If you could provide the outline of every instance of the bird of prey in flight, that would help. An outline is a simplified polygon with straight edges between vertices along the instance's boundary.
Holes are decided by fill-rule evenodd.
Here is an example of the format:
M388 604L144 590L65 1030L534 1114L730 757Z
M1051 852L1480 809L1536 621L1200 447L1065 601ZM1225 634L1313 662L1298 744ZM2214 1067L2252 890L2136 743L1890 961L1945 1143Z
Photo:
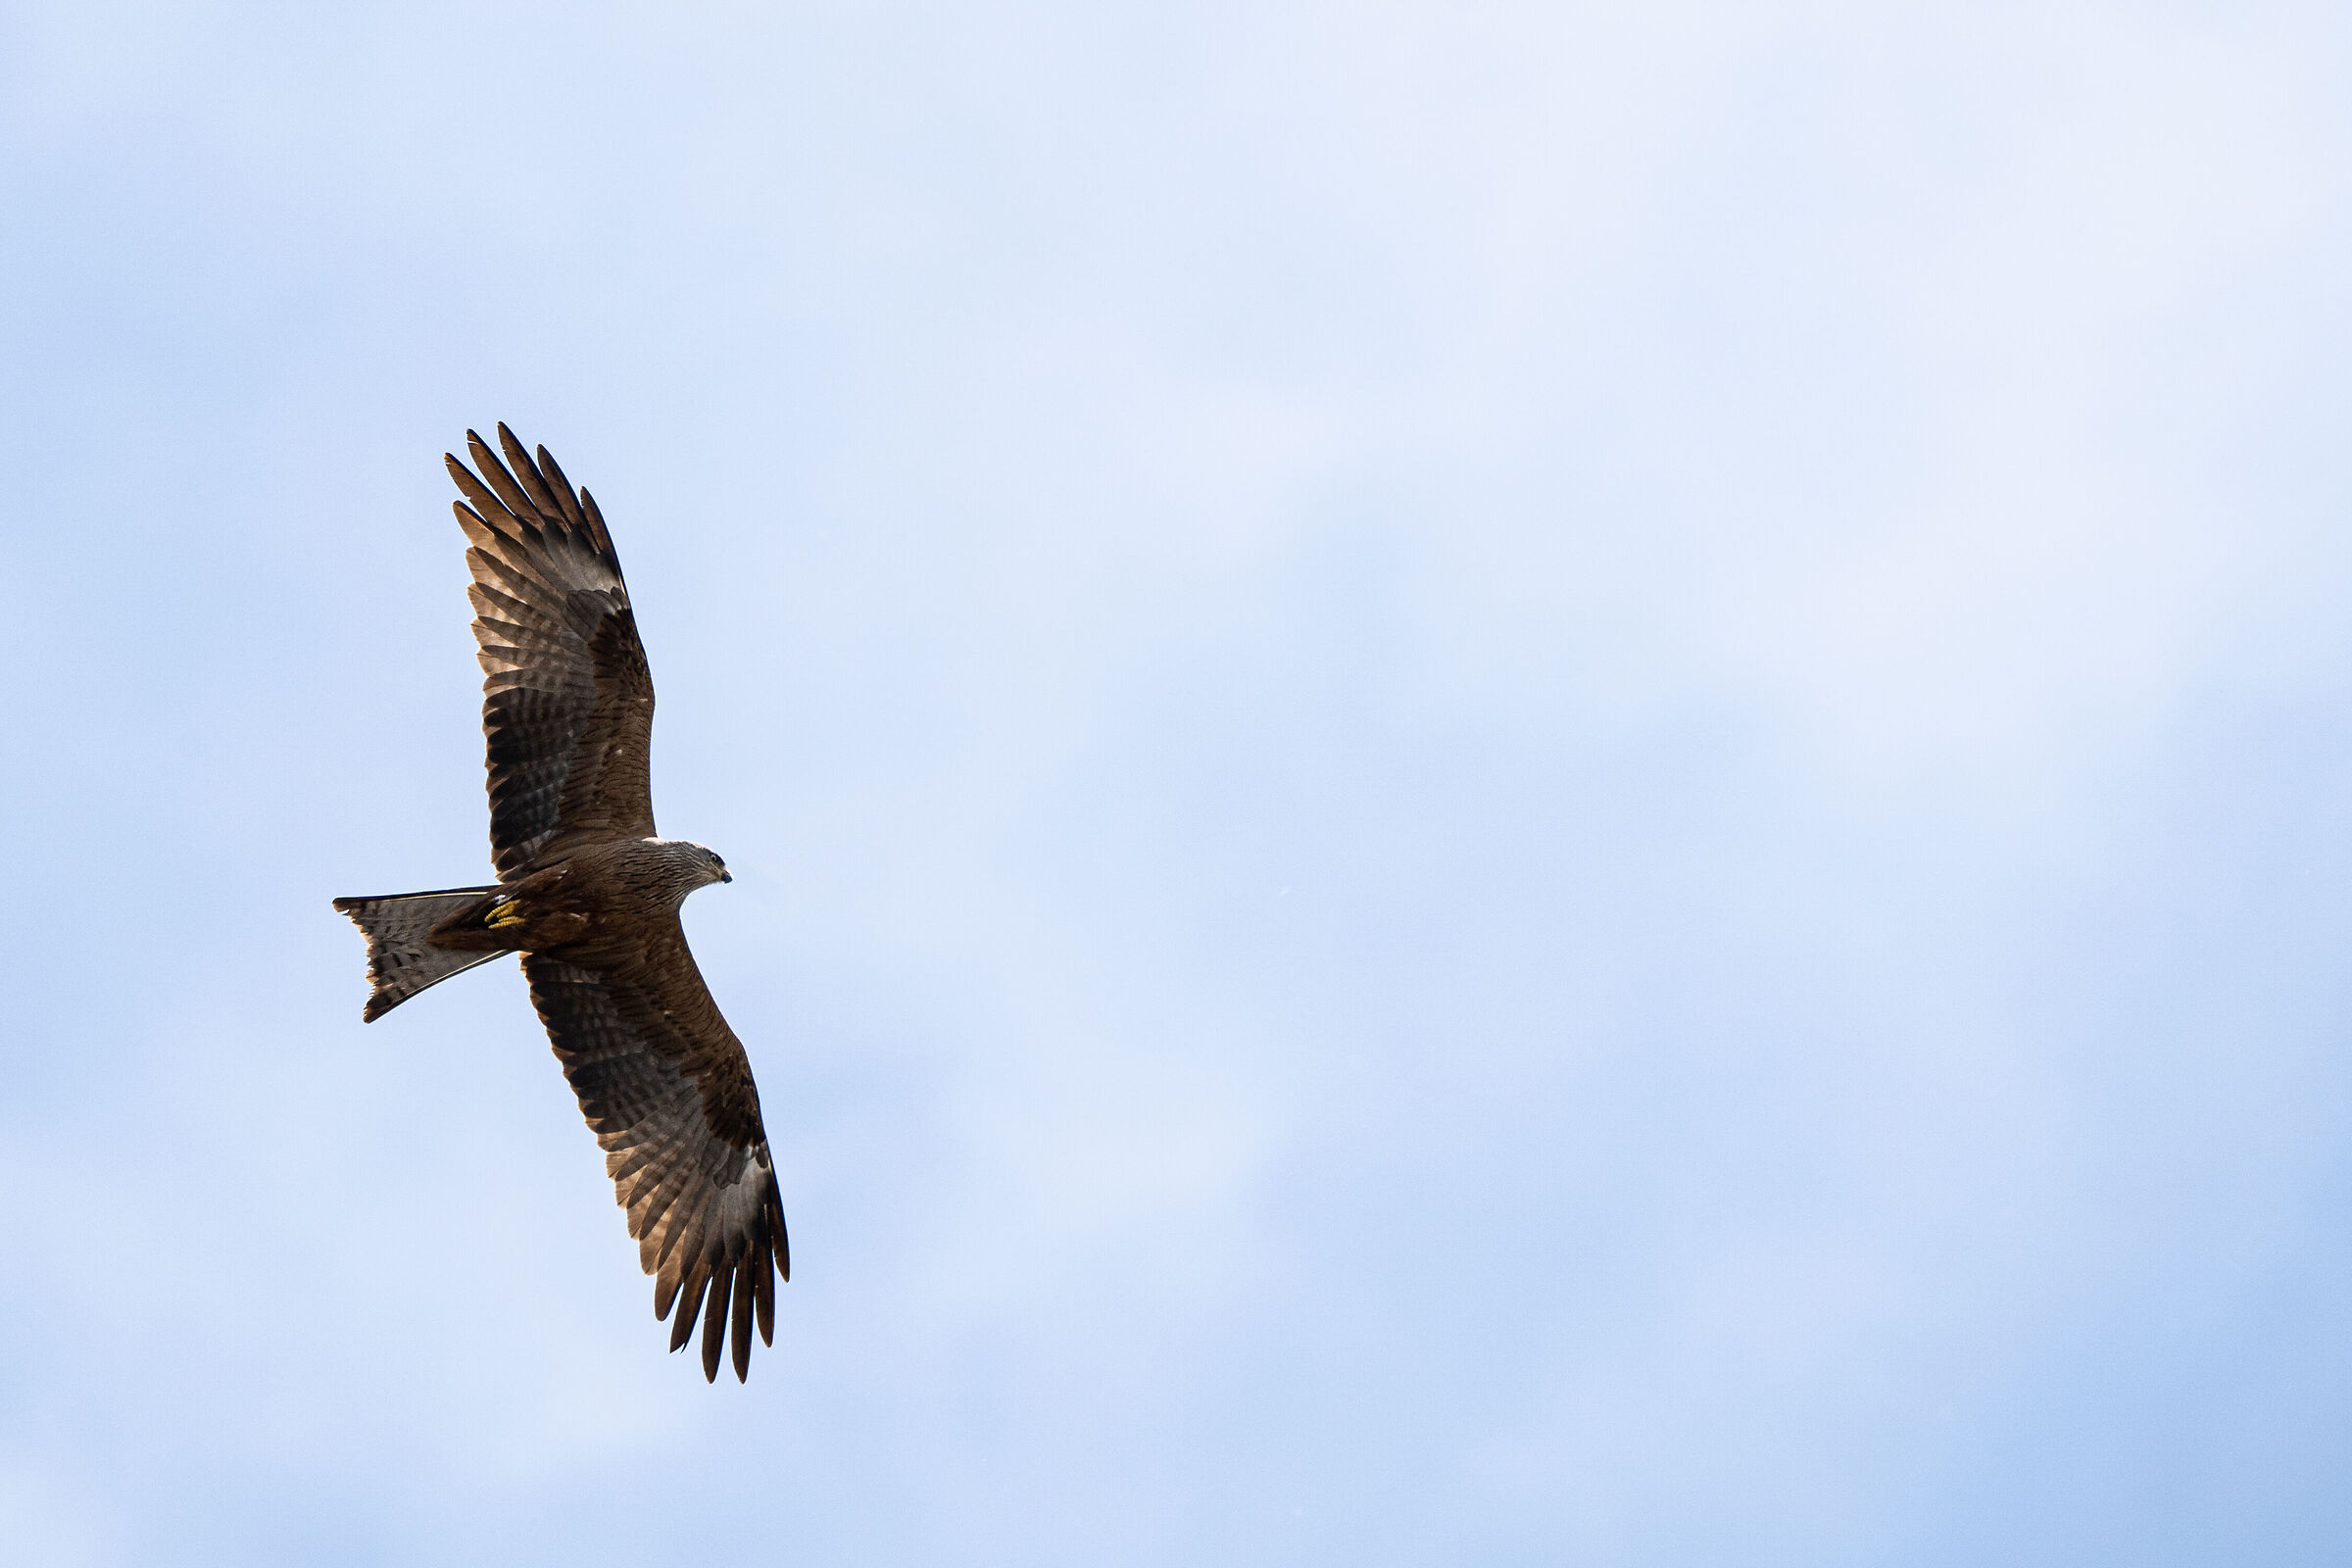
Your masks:
M454 509L466 537L474 634L483 670L494 885L333 901L366 934L372 993L362 1014L369 1022L428 986L506 954L519 954L533 1003L605 1157L663 1321L678 1307L669 1348L683 1348L702 1319L702 1369L713 1381L732 1317L732 1366L740 1382L748 1375L751 1324L772 1345L775 1274L790 1275L784 1216L750 1064L694 963L678 916L684 897L702 886L733 880L720 858L703 845L656 836L648 761L655 693L613 545L593 497L574 491L544 446L532 458L503 423L497 429L506 464L469 430L472 466L445 458L465 501Z

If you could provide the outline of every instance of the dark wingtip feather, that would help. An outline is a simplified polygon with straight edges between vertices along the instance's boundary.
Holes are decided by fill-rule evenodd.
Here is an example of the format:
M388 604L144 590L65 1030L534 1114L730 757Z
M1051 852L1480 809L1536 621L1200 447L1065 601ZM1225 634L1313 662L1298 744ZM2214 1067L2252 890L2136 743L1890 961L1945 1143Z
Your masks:
M543 444L536 448L537 464L555 498L570 521L577 525L585 526L585 519L573 488L550 452Z
M608 529L591 492L583 487L579 493L581 505L596 547L612 565L615 570L619 569L616 555Z
M772 1347L774 1296L773 1248L763 1243L754 1263L752 1272L755 1284L754 1298L758 1327L762 1344Z
M533 472L527 451L504 421L499 421L496 426L500 448L512 469L519 480L527 470Z
M520 521L536 510L525 488L475 431L468 430L468 447L475 459L480 482L488 486L502 504ZM497 426L504 433L505 426Z
M500 446L518 476L544 477L533 456L532 450L523 443L505 422L501 421L496 425ZM545 454L543 446L538 452Z
M468 474L477 484L486 482L488 468L496 466L490 447L475 430L468 428L466 432L466 442L470 464L460 463L456 466L468 469ZM481 471L478 476L473 472L477 469Z
M688 1287L682 1294L679 1309L671 1331L669 1349L674 1352L683 1348L692 1336L703 1306L704 1295L710 1284L708 1272L699 1265L689 1277Z
M752 1330L753 1265L758 1264L764 1270L764 1258L756 1254L737 1266L731 1308L732 1325L731 1346L733 1367L740 1383L747 1381Z
M506 456L510 469L539 514L550 520L563 521L562 511L527 450L502 420L497 426L502 449Z
M713 1271L703 1327L702 1358L707 1382L714 1382L725 1336L726 1321L731 1291L731 1270L722 1262L720 1269Z
M467 515L474 515L476 522L486 526L488 517L493 514L505 517L512 517L512 509L501 494L464 463L450 459L447 466L450 476L465 498L476 512L469 514L462 513L459 518L462 527L466 526ZM497 468L495 465L484 460L482 466L486 473ZM468 537L472 538L472 530L467 528Z

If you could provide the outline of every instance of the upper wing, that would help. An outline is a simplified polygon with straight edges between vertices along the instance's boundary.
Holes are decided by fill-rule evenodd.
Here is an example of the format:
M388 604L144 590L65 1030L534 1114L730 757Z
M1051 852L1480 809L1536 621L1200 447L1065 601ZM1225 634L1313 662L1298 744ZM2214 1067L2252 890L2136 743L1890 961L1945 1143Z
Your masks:
M449 455L449 471L471 506L453 504L467 538L475 635L483 670L493 857L500 880L512 880L559 839L653 836L649 772L654 691L615 553L592 496L574 491L543 446L534 462L503 422L497 430L512 470L470 430L467 443L480 476Z
M665 1319L682 1292L684 1300L669 1341L673 1352L692 1337L698 1313L703 1319L702 1360L707 1379L714 1379L731 1312L733 1364L740 1382L747 1376L754 1312L762 1344L772 1344L774 1273L789 1279L789 1252L783 1213L748 1060L704 985L681 935L663 934L645 961L624 970L595 971L527 954L522 960L533 1000L606 1160L646 1272L656 1276L657 1318Z

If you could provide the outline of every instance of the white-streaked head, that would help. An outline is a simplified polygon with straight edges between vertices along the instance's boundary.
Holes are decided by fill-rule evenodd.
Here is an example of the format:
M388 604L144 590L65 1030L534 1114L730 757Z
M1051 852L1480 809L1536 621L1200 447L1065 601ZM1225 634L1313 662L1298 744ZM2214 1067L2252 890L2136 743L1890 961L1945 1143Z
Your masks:
M667 858L689 874L691 879L685 891L710 884L732 882L732 877L721 857L704 845L691 841L649 838L644 842L661 847Z

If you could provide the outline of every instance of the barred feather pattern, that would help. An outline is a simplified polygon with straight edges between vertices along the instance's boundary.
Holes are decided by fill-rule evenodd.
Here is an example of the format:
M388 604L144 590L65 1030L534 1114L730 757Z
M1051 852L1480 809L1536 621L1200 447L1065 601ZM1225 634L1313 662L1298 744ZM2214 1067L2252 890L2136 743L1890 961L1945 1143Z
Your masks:
M466 501L453 507L468 541L469 596L482 669L493 859L501 881L513 880L570 837L655 835L649 789L653 689L617 558L592 495L574 490L544 446L532 457L502 422L496 429L505 462L476 433L467 432L471 469L452 455L445 461Z
M494 889L479 887L388 896L334 899L332 907L352 918L366 936L371 994L364 1007L363 1020L370 1022L424 989L502 955L496 952L456 952L432 946L425 938L437 921Z
M754 1098L748 1142L720 1135L706 1109L710 1098L671 1032L651 1021L666 1015L659 1000L628 980L535 955L523 959L533 1000L588 1124L597 1136L645 1271L655 1277L657 1319L667 1320L676 1308L669 1348L680 1349L701 1326L701 1359L707 1380L713 1380L731 1330L731 1362L739 1381L747 1378L754 1323L763 1345L772 1345L775 1280L789 1277L789 1247L778 1186Z

